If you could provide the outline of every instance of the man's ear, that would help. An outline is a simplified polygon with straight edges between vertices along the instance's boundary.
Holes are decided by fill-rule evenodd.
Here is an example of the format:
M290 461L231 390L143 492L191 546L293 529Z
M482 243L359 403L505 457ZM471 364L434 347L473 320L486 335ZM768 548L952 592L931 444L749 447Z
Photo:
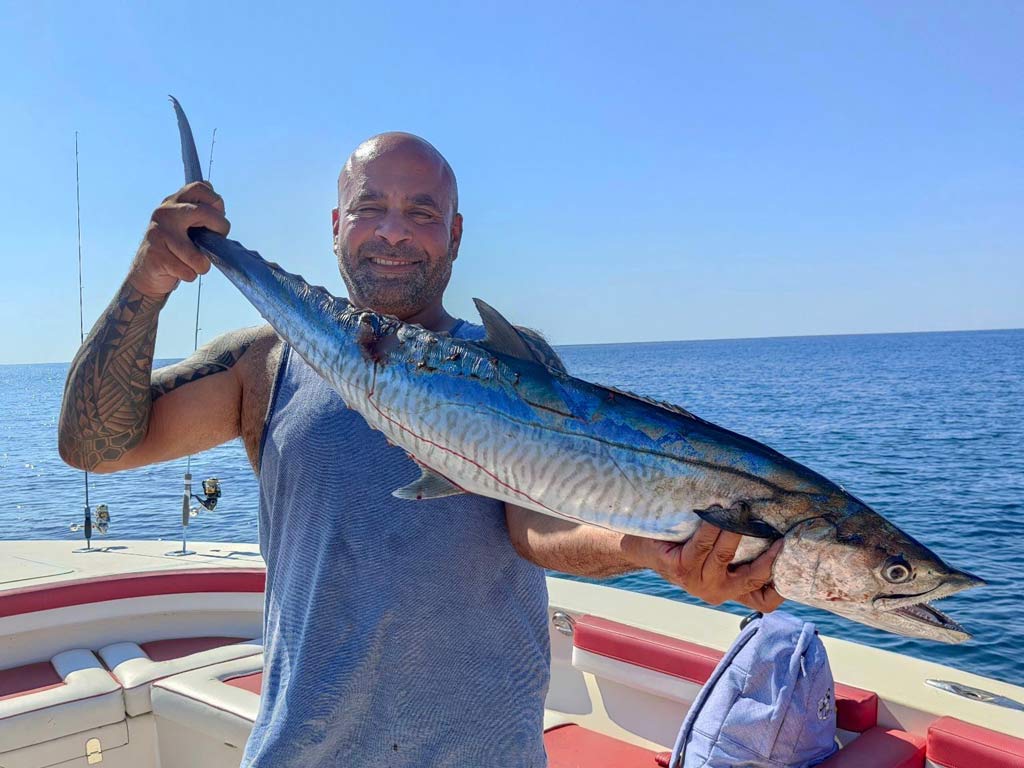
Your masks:
M461 213L456 213L453 218L451 230L451 246L452 262L457 258L459 249L461 242L463 230L463 218Z
M340 227L340 215L338 207L332 209L332 220L333 238L332 238L336 254L338 250L338 246Z

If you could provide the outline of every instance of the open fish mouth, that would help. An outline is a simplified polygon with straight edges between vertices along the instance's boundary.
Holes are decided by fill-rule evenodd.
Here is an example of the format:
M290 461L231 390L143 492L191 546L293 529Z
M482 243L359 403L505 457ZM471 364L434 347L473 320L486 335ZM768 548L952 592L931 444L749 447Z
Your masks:
M940 629L969 636L968 632L957 622L927 602L921 602L899 606L888 613L898 615L911 622L924 625L930 628Z
M921 627L943 630L966 639L970 637L969 633L957 622L930 603L958 592L985 584L984 580L965 572L957 571L943 577L942 583L932 589L921 593L909 595L894 595L878 597L873 601L873 607L890 615L898 616L914 625Z

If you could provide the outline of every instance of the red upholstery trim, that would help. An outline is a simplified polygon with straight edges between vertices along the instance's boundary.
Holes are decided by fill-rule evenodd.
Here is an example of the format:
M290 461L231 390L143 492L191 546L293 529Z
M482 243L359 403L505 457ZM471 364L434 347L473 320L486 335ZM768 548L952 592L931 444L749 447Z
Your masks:
M228 685L242 689L258 695L261 693L262 683L262 671L250 674L228 678L224 679L222 682Z
M940 765L949 768L972 768L983 766L987 768L1024 768L1024 739L988 729L950 717L941 717L930 725L927 738L927 758Z
M249 638L229 637L193 637L152 641L147 643L139 644L141 648L152 662L162 662L180 658L212 649L244 641Z
M874 727L860 735L851 743L820 765L819 768L895 768L923 768L925 757L925 741L915 735L896 730L886 730L880 727ZM970 768L982 768L978 765Z
M655 768L657 764L655 761L656 753L574 724L568 724L553 728L545 733L544 738L549 768Z
M872 692L839 683L835 683L835 693L837 716L837 726L844 730L861 733L877 726L878 695Z
M6 591L0 594L0 618L72 606L129 598L176 594L219 592L262 593L265 587L265 571L261 569L235 568L196 569L126 575L119 574Z
M22 666L0 670L0 701L55 688L64 684L50 662L40 662Z
M586 615L576 619L573 640L574 646L580 649L692 682L701 685L708 679L722 656L723 652L703 646L594 616Z
M708 679L723 655L721 651L594 616L584 615L576 619L573 640L575 647L596 654L703 685ZM877 694L850 686L836 684L837 726L847 731L864 732L877 724Z

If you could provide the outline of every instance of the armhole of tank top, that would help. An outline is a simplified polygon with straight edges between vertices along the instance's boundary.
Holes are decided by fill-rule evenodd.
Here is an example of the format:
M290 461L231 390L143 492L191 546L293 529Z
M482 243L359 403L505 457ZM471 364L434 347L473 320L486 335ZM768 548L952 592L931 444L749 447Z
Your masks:
M457 334L460 329L466 324L465 320L460 318L448 333L450 336L458 338Z
M283 347L274 380L273 387L269 401L260 438L257 461L257 465L261 470L265 443L269 433L269 429L275 413L277 399L290 357L290 345L282 341Z

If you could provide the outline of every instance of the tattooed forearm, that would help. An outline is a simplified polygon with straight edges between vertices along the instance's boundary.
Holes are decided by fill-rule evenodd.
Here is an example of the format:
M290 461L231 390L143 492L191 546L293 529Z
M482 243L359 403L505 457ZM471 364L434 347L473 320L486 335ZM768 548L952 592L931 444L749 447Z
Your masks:
M116 461L135 446L145 436L151 404L149 387L158 315L167 298L154 298L143 295L126 282L90 333L70 366L61 412L59 430L59 448L61 457L71 465L90 470L105 461Z
M151 399L155 400L180 386L214 374L229 370L234 366L259 335L260 328L253 327L233 332L220 337L201 348L192 356L178 363L160 369L154 373L150 387Z

